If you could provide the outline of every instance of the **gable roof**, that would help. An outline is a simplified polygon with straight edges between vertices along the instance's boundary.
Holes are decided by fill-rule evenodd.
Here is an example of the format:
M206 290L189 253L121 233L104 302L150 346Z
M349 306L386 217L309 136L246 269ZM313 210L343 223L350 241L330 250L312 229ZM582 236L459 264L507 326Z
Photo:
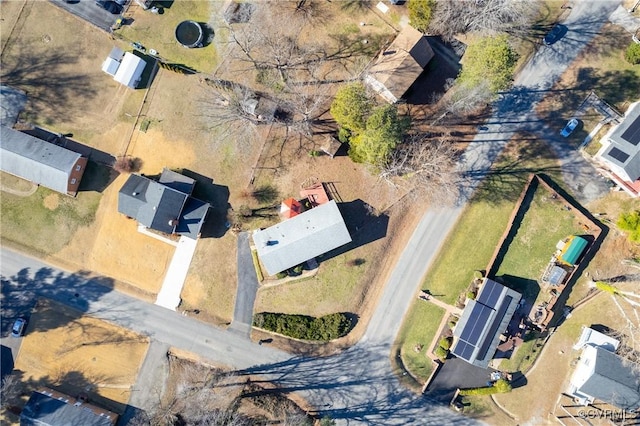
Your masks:
M490 279L485 279L476 299L468 302L459 321L456 326L454 332L455 341L451 352L458 357L472 364L486 369L493 356L499 343L500 334L505 331L518 305L521 294Z
M177 221L187 200L188 195L143 176L132 174L127 180L119 192L118 207L119 212L135 219L144 226L164 233L171 234L175 231L175 225L169 221Z
M81 158L81 154L69 150L60 146L50 143L16 130L1 125L0 139L0 169L3 171L64 194L68 193L69 180L76 162Z
M640 375L632 365L624 365L622 359L614 353L600 347L587 346L583 352L584 362L593 362L593 372L577 391L623 409L634 410L640 407Z
M20 425L23 426L50 426L67 425L98 426L113 426L118 418L117 414L90 404L83 402L64 394L45 388L33 392L27 403L23 409L20 416Z
M274 275L348 243L352 240L336 202L332 200L273 226L254 232L253 237L259 258L270 275Z
M401 98L422 72L434 55L433 51L424 35L414 28L407 25L398 35L389 47L383 51L369 71L366 80L371 86L390 102L394 102ZM389 92L387 96L383 92Z
M141 76L146 66L146 62L141 58L129 52L126 52L113 76L114 80L122 84L135 89L140 81Z
M622 123L617 126L609 135L609 145L601 154L602 159L616 166L627 175L622 177L624 177L632 182L640 178L640 102L636 102L629 107Z

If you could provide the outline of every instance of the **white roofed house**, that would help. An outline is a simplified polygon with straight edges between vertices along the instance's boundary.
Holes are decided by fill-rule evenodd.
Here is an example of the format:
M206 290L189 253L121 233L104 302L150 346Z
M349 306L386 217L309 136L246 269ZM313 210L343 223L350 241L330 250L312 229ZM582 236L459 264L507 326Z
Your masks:
M0 169L5 172L61 193L73 196L77 194L81 179L85 171L88 159L80 154L57 145L5 126L1 126L0 145Z
M102 65L102 71L113 77L115 81L134 89L138 87L143 73L147 64L144 59L132 53L122 51L119 47L114 47Z
M610 130L601 140L602 147L594 157L609 170L608 175L615 183L632 196L636 197L640 197L640 102L635 102L629 106L622 122Z
M340 211L335 201L332 200L328 202L301 213L289 219L265 229L254 232L253 239L260 261L270 275L274 275L342 246L352 241Z

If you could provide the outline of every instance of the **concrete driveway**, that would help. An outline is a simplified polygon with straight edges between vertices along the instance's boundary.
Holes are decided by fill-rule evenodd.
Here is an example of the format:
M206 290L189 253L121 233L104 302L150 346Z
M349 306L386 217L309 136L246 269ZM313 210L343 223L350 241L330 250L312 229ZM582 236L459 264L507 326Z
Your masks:
M114 15L95 4L95 0L72 0L68 2L64 0L48 0L59 7L103 30L110 32L111 27L121 15Z

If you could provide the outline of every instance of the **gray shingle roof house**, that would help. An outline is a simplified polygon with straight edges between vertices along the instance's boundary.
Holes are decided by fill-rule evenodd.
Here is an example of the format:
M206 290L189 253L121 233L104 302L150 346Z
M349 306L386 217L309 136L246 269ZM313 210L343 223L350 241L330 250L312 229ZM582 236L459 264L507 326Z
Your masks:
M454 342L451 352L456 356L472 364L486 369L494 355L500 340L500 335L506 330L511 319L517 308L521 298L521 294L498 283L486 278L475 300L470 300L465 307L463 313L454 330Z
M326 203L313 208L284 221L263 230L256 231L253 235L253 240L260 260L270 275L274 275L351 242L352 240L336 202L332 200Z
M101 408L47 388L42 388L37 391L34 391L22 411L20 417L20 426L114 426L118 418L117 414Z
M132 174L125 183L119 192L118 205L119 212L135 219L141 224L148 228L168 234L177 233L193 239L197 239L207 215L210 205L191 196L195 184L195 180L165 168L158 181L140 175Z
M618 177L629 183L633 183L640 178L640 102L636 102L631 104L626 113L623 121L617 126L611 129L607 135L601 140L603 146L595 156L603 163Z
M408 26L401 31L393 42L380 55L365 77L365 83L375 90L378 94L390 103L395 103L400 99L420 75L433 57L434 53L425 36L420 31Z
M592 403L596 399L626 410L637 410L640 406L640 379L639 366L630 363L625 364L619 356L600 346L586 345L570 381L569 393L585 405Z
M76 195L79 187L81 178L84 173L88 159L80 154L57 145L5 126L0 126L0 170L64 194Z

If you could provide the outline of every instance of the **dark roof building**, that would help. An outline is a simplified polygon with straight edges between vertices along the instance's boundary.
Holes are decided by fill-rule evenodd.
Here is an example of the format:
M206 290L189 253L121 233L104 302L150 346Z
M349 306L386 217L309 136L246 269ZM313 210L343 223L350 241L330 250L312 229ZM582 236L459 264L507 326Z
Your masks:
M177 233L197 240L209 209L209 204L191 197L195 184L194 180L165 168L158 181L140 175L132 174L119 191L118 208L119 212L135 219L141 224L148 228L168 234Z
M463 313L454 330L454 342L451 353L471 364L484 368L487 368L498 346L501 334L506 330L511 319L517 308L521 298L521 294L498 283L486 278L475 300L470 300L465 307Z
M336 202L332 200L326 203L310 209L280 223L265 229L257 231L253 234L253 238L259 258L269 274L274 275L351 242L352 240Z
M22 411L20 417L20 426L114 426L118 418L117 414L59 392L46 388L42 388L37 391L34 391Z
M629 411L637 410L640 406L640 379L639 366L630 362L625 362L616 354L602 347L587 345L584 349L571 379L569 393L585 405L590 404L596 399Z
M18 177L67 195L75 195L78 190L88 159L80 154L57 145L5 126L0 126L0 170Z
M621 187L636 196L640 196L639 186L636 181L640 180L640 102L636 102L629 107L622 122L617 126L612 128L610 132L601 140L603 146L596 155L613 173L616 183L622 183Z
M395 103L401 98L420 75L434 55L433 51L424 34L414 28L407 26L398 34L396 38L380 55L367 74L364 81L382 97L390 103Z

